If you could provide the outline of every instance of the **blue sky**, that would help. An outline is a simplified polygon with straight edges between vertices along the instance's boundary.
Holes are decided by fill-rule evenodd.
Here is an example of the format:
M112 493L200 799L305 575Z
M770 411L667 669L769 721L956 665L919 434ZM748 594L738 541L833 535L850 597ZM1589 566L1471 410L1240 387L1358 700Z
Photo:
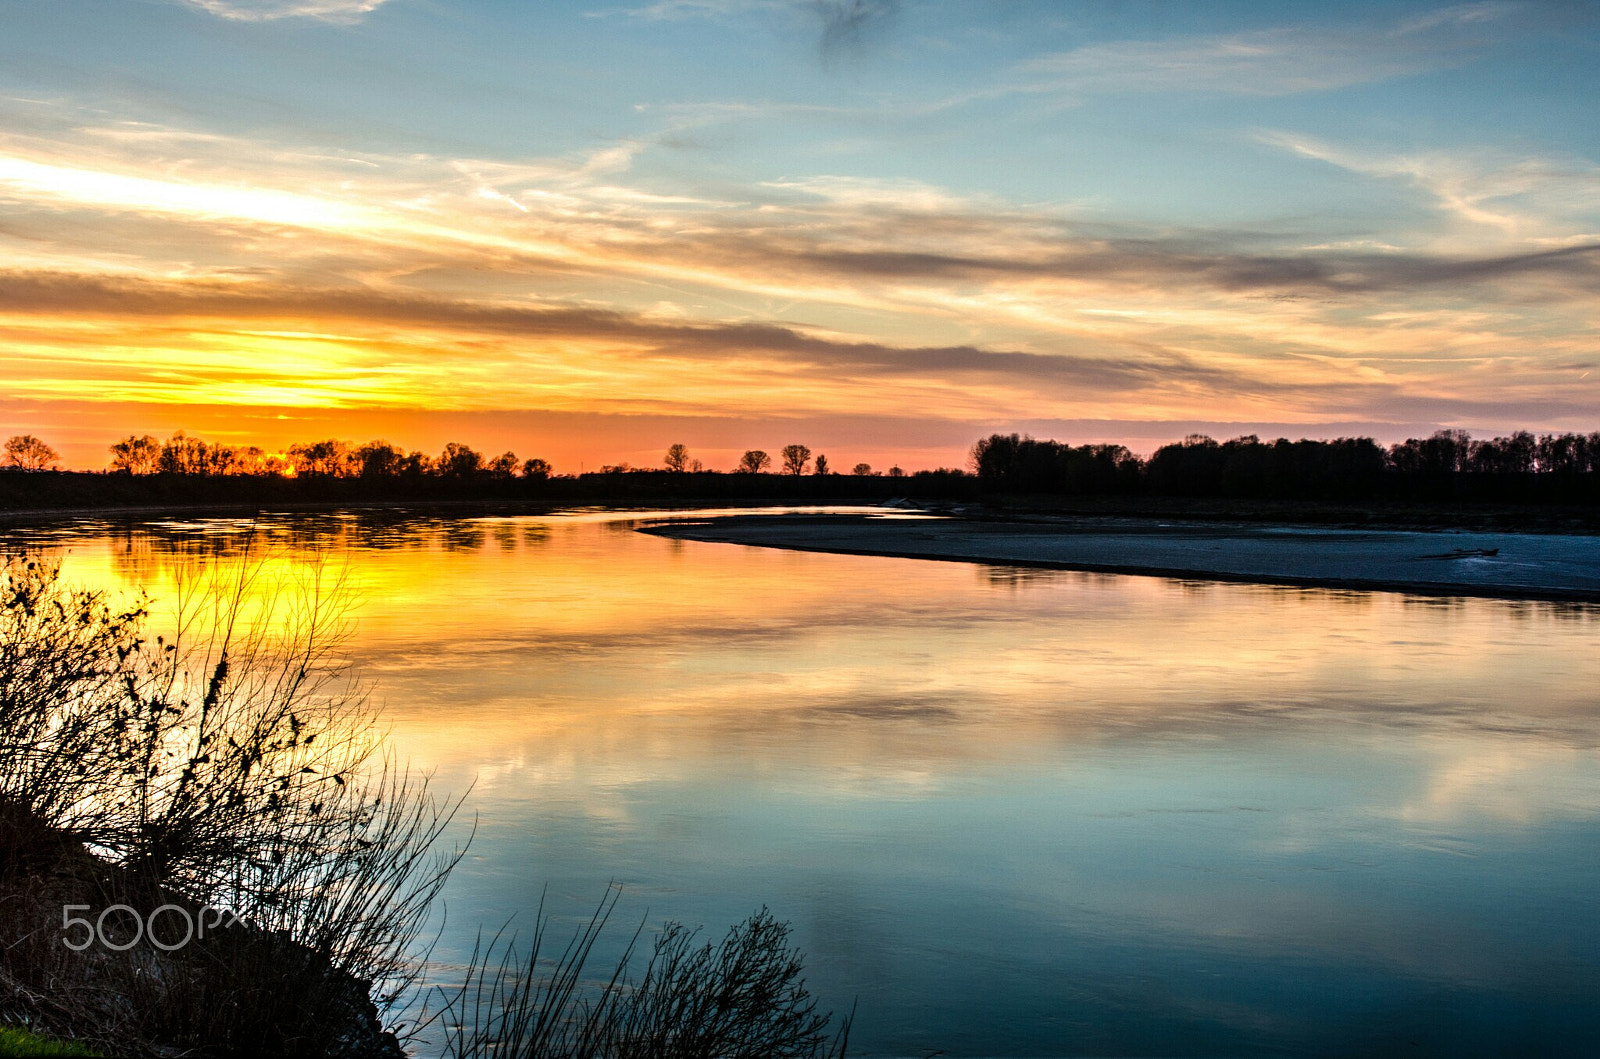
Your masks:
M1600 388L1595 342L1600 219L1596 109L1600 8L1568 3L1039 3L1020 0L627 0L614 4L417 0L0 0L0 368L16 381L0 402L0 426L54 437L73 465L98 466L112 437L181 428L260 443L368 431L427 448L446 436L570 460L650 462L674 440L731 464L738 451L796 440L875 460L948 465L991 428L1150 447L1188 432L1404 436L1447 425L1476 431L1597 429Z

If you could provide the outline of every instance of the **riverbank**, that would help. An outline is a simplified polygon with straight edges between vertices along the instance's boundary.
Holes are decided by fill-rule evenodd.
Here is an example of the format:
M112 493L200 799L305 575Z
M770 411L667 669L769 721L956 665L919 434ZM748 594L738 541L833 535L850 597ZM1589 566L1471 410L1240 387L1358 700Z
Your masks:
M1469 531L1441 532L1337 529L1123 519L1067 519L1048 521L982 521L963 518L800 515L737 515L710 519L656 521L640 530L676 539L823 552L1066 569L1093 572L1449 596L1473 596L1600 603L1600 537L1575 535Z
M639 471L549 478L407 478L143 475L73 472L0 472L0 525L78 517L247 516L260 512L433 509L474 513L487 510L527 514L592 507L624 509L861 505L907 500L926 506L961 510L976 518L1027 520L1102 518L1428 531L1449 529L1522 533L1600 534L1600 505L1593 503L1516 503L1374 497L1360 501L1134 494L1065 496L1007 490L970 475L941 472L903 476L737 474Z

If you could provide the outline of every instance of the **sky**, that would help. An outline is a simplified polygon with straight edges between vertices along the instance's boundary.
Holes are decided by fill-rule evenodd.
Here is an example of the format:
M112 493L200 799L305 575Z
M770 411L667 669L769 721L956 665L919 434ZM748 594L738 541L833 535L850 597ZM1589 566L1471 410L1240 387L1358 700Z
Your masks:
M1149 450L1188 434L1405 439L1448 426L1474 432L1600 430L1600 5L1557 2L1382 3L948 0L0 0L0 434L35 433L74 467L102 468L117 437L178 431L270 450L327 436L436 451L447 441L548 459L563 473L624 461L650 467L677 441L712 468L729 469L745 449L804 443L841 465L963 466L972 441L996 430Z

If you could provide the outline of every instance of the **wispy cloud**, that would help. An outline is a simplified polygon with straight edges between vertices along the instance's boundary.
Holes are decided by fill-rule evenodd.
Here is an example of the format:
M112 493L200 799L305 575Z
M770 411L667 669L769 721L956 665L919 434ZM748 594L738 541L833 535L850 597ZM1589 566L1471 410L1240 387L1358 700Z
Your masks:
M1308 135L1271 131L1258 136L1262 142L1351 172L1382 179L1404 181L1428 195L1437 209L1472 230L1487 230L1497 238L1522 240L1591 241L1600 236L1600 165L1580 158L1557 159L1485 149L1467 151L1429 150L1385 153L1339 145Z
M1149 350L1114 357L954 346L906 346L838 338L762 323L669 323L641 314L574 306L543 308L409 296L400 298L357 289L328 290L12 271L0 274L0 330L11 350L0 361L30 358L27 319L71 315L92 338L97 317L122 341L149 343L137 369L89 341L50 358L58 374L16 373L16 396L67 396L92 379L106 400L203 400L250 403L270 391L280 404L296 392L315 403L491 408L513 403L634 410L730 411L758 398L780 411L837 411L842 407L944 393L953 382L970 392L968 399L943 402L977 412L1017 394L1111 394L1160 389L1275 390L1281 385Z
M657 0L641 7L621 9L618 13L637 18L662 21L671 21L708 18L719 19L756 11L772 11L791 7L794 0Z
M496 408L511 406L713 415L760 407L782 415L912 406L983 420L1023 407L1036 416L1187 416L1198 403L1235 418L1354 416L1424 398L1466 410L1475 402L1580 400L1578 363L1597 337L1591 309L1600 287L1600 239L1504 243L1471 251L1431 249L1395 232L1385 248L1282 231L1154 229L1086 221L1079 210L1017 204L916 181L811 174L700 195L681 182L658 188L633 165L643 139L621 140L564 156L513 161L409 155L337 156L155 126L81 125L45 137L0 139L0 231L10 271L0 276L0 370L16 392L55 400L89 385L110 400Z
M183 0L188 4L223 18L239 21L267 21L288 18L310 18L333 22L355 22L379 7L388 0Z
M879 36L893 23L901 8L900 0L656 0L651 4L608 12L651 21L726 20L753 14L775 15L794 26L808 26L818 33L818 47L824 59L832 59L848 53L858 53L865 45Z
M1522 5L1488 1L1445 8L1424 16L1378 26L1283 27L1242 33L1151 41L1119 41L1091 45L1030 61L1022 70L1033 79L1018 87L1033 91L1058 91L1071 94L1168 92L1172 91L1271 96L1331 90L1449 67L1470 61L1494 31L1494 25L1511 17Z

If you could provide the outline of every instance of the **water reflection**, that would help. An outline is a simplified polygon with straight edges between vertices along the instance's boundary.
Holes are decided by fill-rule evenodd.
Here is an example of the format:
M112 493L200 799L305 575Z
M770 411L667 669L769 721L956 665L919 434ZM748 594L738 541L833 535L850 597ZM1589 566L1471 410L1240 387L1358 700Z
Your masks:
M458 791L474 780L480 839L453 887L445 960L469 943L472 927L531 910L547 881L555 904L581 915L610 878L623 880L636 909L721 927L764 903L796 923L814 986L836 1008L861 996L857 1041L868 1054L1353 1054L1585 1053L1600 1024L1600 923L1590 895L1600 856L1600 611L1588 606L1270 587L685 544L631 532L634 519L603 515L465 519L352 513L255 521L75 525L45 538L68 551L68 573L117 589L145 586L159 599L187 565L249 554L287 564L343 555L360 597L356 658L387 704L400 750Z

